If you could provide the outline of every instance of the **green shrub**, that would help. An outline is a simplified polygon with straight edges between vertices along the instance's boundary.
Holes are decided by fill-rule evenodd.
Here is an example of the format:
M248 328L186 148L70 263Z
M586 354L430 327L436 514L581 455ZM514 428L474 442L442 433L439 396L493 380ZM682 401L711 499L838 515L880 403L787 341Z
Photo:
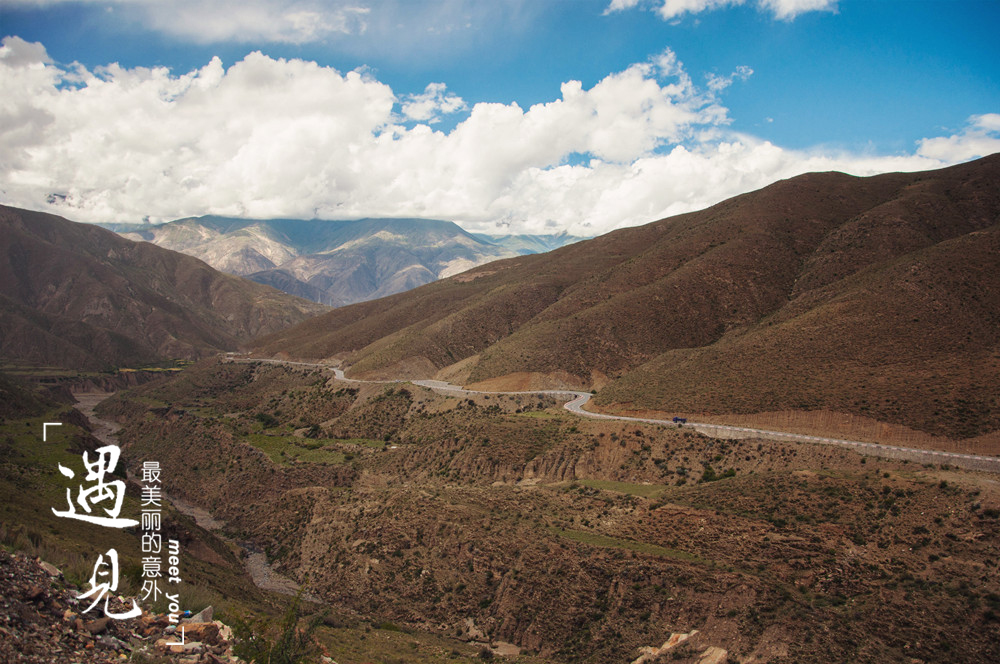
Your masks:
M313 634L325 618L325 613L310 618L303 629L299 627L301 598L304 587L295 597L280 622L275 624L265 619L258 619L252 623L241 619L234 620L232 625L235 642L233 653L245 661L272 664L300 664L313 661L316 651L316 644Z
M278 419L272 415L268 413L261 412L255 415L255 419L262 424L263 428L267 429L276 426L280 423Z

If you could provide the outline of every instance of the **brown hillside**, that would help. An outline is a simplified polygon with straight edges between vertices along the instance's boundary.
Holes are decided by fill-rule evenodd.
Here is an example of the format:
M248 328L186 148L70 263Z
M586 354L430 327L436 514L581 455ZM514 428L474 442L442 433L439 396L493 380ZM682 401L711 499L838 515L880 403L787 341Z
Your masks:
M1000 155L939 171L856 178L837 173L807 174L727 201L706 210L616 232L546 254L501 261L401 295L338 310L261 341L258 352L318 359L346 353L355 373L391 370L402 361L421 357L438 369L479 353L468 380L476 382L517 372L570 372L586 384L597 371L619 380L601 393L600 404L718 412L813 408L840 409L927 429L944 417L960 417L964 436L996 428L996 355L1000 301L995 225L1000 221Z
M600 393L599 404L631 401L644 407L669 403L676 411L745 413L789 409L811 410L822 408L864 414L931 432L967 438L1000 428L1000 393L996 388L1000 374L1000 264L1000 225L968 234L868 269L792 300L767 320L745 332L728 336L705 348L672 350L629 373Z
M235 348L241 342L297 323L327 308L266 287L218 272L199 260L148 244L128 241L107 230L46 214L0 206L0 357L15 361L93 369L113 364L127 365L169 358L192 358L206 353Z

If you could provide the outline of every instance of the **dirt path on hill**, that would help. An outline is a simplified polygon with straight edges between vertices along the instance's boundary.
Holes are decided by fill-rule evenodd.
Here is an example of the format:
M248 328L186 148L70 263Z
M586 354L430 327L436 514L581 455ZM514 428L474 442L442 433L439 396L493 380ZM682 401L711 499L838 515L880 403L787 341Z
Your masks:
M653 424L662 426L690 428L709 437L735 439L745 438L814 444L832 445L850 448L864 455L912 461L923 464L948 464L970 470L1000 473L1000 457L918 449L899 446L744 427L708 423L688 422L682 424L666 419L644 418L596 413L583 408L592 397L591 393L568 390L535 390L514 392L469 390L445 381L431 380L364 380L347 378L342 369L323 364L269 359L250 359L227 357L225 361L242 362L259 362L324 369L332 371L337 379L346 382L387 384L407 382L437 391L464 394L510 395L525 394L545 394L570 398L564 405L565 409L579 416L597 419L606 419Z

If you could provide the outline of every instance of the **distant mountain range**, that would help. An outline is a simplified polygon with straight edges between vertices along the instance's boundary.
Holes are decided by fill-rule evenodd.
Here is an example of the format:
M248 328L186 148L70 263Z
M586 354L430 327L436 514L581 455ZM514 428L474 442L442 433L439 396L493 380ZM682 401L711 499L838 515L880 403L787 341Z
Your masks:
M515 235L493 236L469 233L450 221L418 219L366 219L339 221L287 219L255 220L205 216L150 226L113 225L109 227L131 240L144 241L200 258L217 269L250 279L320 303L337 306L370 300L402 292L498 259L547 251L582 239L567 235Z
M938 171L859 178L837 173L809 173L721 203L705 210L611 233L539 256L522 256L492 263L393 297L337 309L258 342L256 352L264 356L282 352L298 358L343 360L354 375L376 377L438 377L505 390L559 384L600 389L596 402L607 407L705 413L738 413L825 408L965 438L1000 429L1000 174L1000 154Z
M258 335L276 331L328 309L322 305L288 295L268 287L216 271L200 260L145 243L135 243L101 227L73 222L53 215L0 206L0 359L22 363L94 370L117 365L130 366L172 358L191 358L230 349Z

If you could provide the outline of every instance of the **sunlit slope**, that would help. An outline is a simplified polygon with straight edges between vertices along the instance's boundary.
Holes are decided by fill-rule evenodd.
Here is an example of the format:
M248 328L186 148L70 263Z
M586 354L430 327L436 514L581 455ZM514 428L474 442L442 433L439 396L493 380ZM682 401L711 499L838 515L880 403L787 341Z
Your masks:
M584 387L613 380L598 403L627 403L648 408L686 408L709 412L834 407L921 426L947 412L965 408L968 435L995 427L995 351L998 341L1000 251L996 251L996 226L1000 212L1000 160L997 156L933 172L857 178L836 173L807 174L693 213L614 233L544 254L501 261L407 293L331 312L260 342L258 352L314 359L338 356L359 372L425 375L472 356L463 378L470 383L520 372L567 373ZM936 389L935 397L914 397L917 384L923 392Z

